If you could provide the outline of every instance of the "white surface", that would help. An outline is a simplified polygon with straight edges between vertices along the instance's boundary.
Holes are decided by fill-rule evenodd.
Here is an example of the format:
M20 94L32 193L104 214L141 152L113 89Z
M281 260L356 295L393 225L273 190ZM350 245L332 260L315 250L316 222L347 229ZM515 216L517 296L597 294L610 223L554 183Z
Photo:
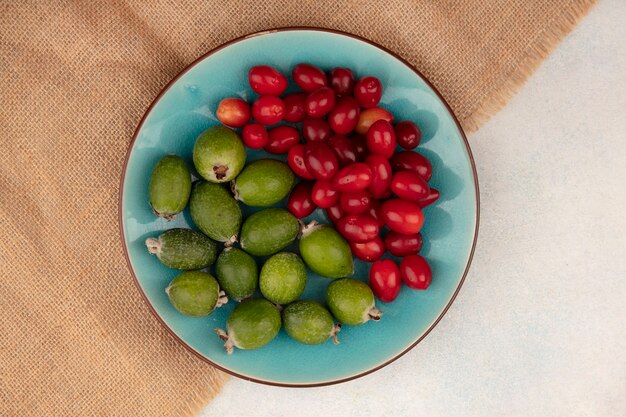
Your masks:
M290 389L265 386L232 378L201 416L393 416L625 416L626 412L626 28L626 1L609 0L601 2L554 52L505 109L470 139L478 170L481 192L481 225L474 263L457 300L437 327L418 347L387 367L364 378L339 385L312 389Z

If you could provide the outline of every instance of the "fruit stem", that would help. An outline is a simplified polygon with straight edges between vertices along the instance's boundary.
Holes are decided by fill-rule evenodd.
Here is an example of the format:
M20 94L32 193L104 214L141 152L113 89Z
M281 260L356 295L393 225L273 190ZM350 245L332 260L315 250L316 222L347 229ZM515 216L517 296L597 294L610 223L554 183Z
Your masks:
M158 238L147 238L145 242L146 245L150 254L159 254L161 249L161 244Z
M234 199L240 201L239 194L238 190L236 186L236 180L232 180L231 183L230 187L234 197Z
M233 353L234 348L233 347L233 343L228 335L224 330L217 328L213 330L223 342L224 340L224 348L229 355Z
M338 333L339 333L342 327L341 323L337 323L337 324L333 326L333 328L331 332L331 335L333 339L333 343L336 345L340 344L338 337Z
M299 237L304 237L314 230L318 224L318 221L314 220L313 220L305 226L299 219L299 221L302 226L301 225L301 230L299 234Z
M229 168L225 165L216 165L212 167L214 172L217 180L222 180L226 175Z
M237 235L233 235L224 242L224 246L227 248L231 247L238 239L238 237Z
M220 290L218 294L218 299L216 303L216 308L218 308L227 303L228 303L228 298L223 290Z
M375 321L381 320L380 319L383 314L383 312L375 307L374 306L369 310L368 314L369 318Z

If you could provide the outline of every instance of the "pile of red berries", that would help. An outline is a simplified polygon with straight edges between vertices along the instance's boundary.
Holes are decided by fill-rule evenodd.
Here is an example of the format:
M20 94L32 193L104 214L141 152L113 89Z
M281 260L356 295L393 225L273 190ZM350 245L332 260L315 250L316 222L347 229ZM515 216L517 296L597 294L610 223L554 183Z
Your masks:
M319 68L309 64L297 64L291 76L302 92L281 96L288 87L287 77L271 66L255 66L248 71L251 89L260 95L251 105L238 97L221 100L216 115L224 125L242 129L242 140L251 149L262 149L271 154L287 154L287 162L296 175L303 180L292 190L288 202L288 210L299 218L308 216L318 207L323 208L338 231L349 243L354 256L364 261L373 262L370 273L370 286L379 299L387 303L396 298L403 282L412 289L427 289L432 279L431 269L425 259L418 254L422 245L420 230L424 221L422 208L438 200L439 192L428 185L432 172L432 164L422 155L411 150L420 144L421 131L412 121L401 121L393 125L393 114L378 105L383 91L380 79L370 76L356 80L352 71L346 68L334 68L329 76ZM391 259L379 260L386 251L402 259L399 266ZM299 130L289 124L266 128L280 122L301 123L303 142ZM381 238L382 230L386 225L390 230ZM398 144L403 150L396 153Z

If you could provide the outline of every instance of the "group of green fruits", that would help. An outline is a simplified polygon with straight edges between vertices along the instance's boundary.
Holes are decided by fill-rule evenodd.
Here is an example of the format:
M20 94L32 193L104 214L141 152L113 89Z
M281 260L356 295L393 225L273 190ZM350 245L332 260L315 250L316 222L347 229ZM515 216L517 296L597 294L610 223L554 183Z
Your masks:
M193 150L194 167L203 179L192 184L190 171L183 159L174 155L166 155L156 165L151 176L149 188L150 204L155 214L169 221L189 205L192 220L201 232L188 229L169 229L157 237L146 239L147 250L168 267L185 271L173 279L165 291L173 305L180 313L193 317L207 316L231 298L239 302L227 321L226 331L215 329L230 354L235 347L242 349L256 349L270 342L283 326L289 336L304 344L320 344L332 337L337 344L336 334L342 325L334 323L333 315L341 324L360 325L371 319L378 320L382 314L375 306L374 295L368 285L347 277L355 271L349 245L332 226L313 223L305 226L290 212L281 208L265 208L244 219L238 201L253 207L270 207L286 197L295 183L295 175L285 163L272 159L261 159L246 165L246 151L237 133L223 126L208 128L198 137ZM307 267L321 276L340 279L333 281L327 288L326 303L331 312L315 301L298 299L304 291L307 278ZM281 251L299 238L299 254ZM259 270L255 257L268 257ZM201 270L215 264L215 276ZM257 287L265 299L252 299ZM222 242L225 248L218 255L218 242ZM230 181L230 190L224 186ZM240 248L233 246L238 241Z

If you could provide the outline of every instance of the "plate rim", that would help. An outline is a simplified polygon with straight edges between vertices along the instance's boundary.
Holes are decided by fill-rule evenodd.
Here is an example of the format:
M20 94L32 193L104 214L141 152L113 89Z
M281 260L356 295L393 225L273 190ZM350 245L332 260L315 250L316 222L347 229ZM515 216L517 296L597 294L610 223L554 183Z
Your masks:
M118 196L118 229L128 269L138 290L152 315L157 319L170 335L189 351L206 363L230 375L249 381L262 384L281 387L302 388L318 387L333 385L353 380L375 372L397 360L411 350L425 338L437 325L445 315L455 300L464 283L472 262L477 243L480 219L480 198L478 178L475 162L468 139L458 119L450 106L435 86L431 83L427 77L401 56L389 49L367 38L347 32L334 29L310 26L285 26L250 33L230 40L211 49L186 66L164 86L145 111L136 127L131 140L127 148L121 173ZM390 55L405 65L427 84L443 104L454 121L462 139L470 162L475 189L476 212L474 233L468 259L461 278L454 292L443 309L422 335L402 351L382 363L364 371L349 376L326 381L307 383L291 383L275 381L247 376L226 368L217 364L196 350L175 333L173 329L163 320L150 301L140 284L131 262L125 236L123 220L123 203L124 185L130 156L138 136L148 116L165 93L185 74L199 63L217 52L234 44L251 38L279 32L289 32L292 31L308 31L328 33L349 37L368 44Z

